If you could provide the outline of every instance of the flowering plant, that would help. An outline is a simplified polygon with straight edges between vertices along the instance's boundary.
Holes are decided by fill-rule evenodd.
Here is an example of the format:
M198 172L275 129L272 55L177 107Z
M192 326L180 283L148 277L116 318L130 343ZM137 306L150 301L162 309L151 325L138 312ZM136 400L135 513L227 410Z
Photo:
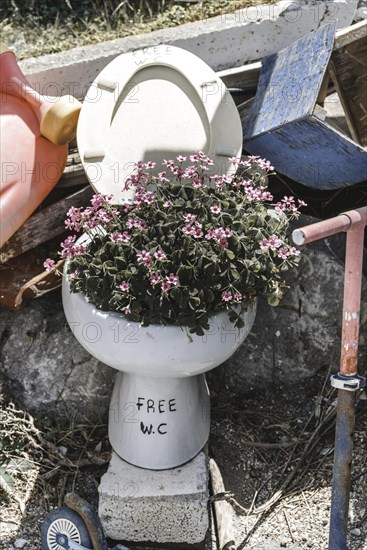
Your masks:
M229 311L229 319L239 328L242 324L240 313L259 295L266 295L270 304L277 305L282 295L282 272L296 264L299 251L289 244L286 234L290 219L298 216L298 206L292 197L286 197L272 206L273 197L267 188L267 175L273 168L268 161L255 157L229 159L237 166L237 173L230 175L209 175L213 162L203 151L188 157L178 156L176 160L164 160L162 172L156 173L154 162L136 163L134 172L126 182L125 188L135 191L132 203L117 207L111 204L111 197L94 195L89 206L85 208L71 208L67 214L66 227L77 232L86 232L90 238L84 242L76 241L76 236L69 236L62 244L61 257L68 259L66 270L72 292L81 292L100 309L123 312L129 320L140 322L145 326L152 324L179 324L200 335L209 327L209 315L224 308ZM46 270L53 270L56 263L48 258L45 263Z

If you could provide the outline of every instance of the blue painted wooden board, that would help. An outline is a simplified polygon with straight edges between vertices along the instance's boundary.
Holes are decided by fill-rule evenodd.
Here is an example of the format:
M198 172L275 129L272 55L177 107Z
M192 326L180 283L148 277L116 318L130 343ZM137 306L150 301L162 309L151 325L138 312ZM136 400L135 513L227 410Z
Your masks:
M335 30L335 23L329 23L292 44L292 45L263 60L257 93L249 111L244 130L244 141L307 116L313 112L321 85L329 60L333 45Z
M269 159L277 171L308 187L323 190L337 189L367 180L367 151L357 144L314 115L311 115L300 120L292 122L265 134L259 136L244 144L244 148L250 153Z

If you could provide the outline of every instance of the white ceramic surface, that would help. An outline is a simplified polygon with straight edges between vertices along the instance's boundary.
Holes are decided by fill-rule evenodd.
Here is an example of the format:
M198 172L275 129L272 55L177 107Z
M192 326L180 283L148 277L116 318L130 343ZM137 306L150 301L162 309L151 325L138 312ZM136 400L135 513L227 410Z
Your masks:
M145 51L130 52L116 57L99 73L89 89L84 101L78 122L77 139L81 159L90 183L97 192L113 195L115 203L122 203L131 198L130 193L122 191L123 183L132 170L134 162L152 160L160 164L162 160L203 150L214 160L213 172L223 174L234 170L234 165L228 162L228 157L241 156L242 144L242 126L236 106L224 84L212 69L198 57L187 51L177 47L161 45L154 48L154 55Z
M68 280L64 276L62 290L65 315L75 336L88 352L102 362L120 371L141 376L173 378L197 375L205 372L221 364L232 355L250 331L255 318L256 304L242 314L246 327L237 330L229 320L226 310L211 317L209 330L202 336L191 334L184 327L153 325L141 327L139 323L129 322L123 314L98 310L93 304L87 302L83 294L70 294Z
M118 372L111 400L109 416L109 437L112 447L119 456L131 464L144 468L157 470L177 467L192 459L201 451L208 439L210 428L210 405L209 392L204 375L181 378L163 378L143 377Z

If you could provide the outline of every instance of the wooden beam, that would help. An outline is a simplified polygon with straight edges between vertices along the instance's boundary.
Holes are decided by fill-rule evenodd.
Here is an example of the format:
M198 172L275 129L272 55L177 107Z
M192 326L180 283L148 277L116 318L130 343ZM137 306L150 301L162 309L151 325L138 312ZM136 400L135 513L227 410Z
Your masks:
M64 222L66 213L71 206L79 207L87 204L94 193L91 187L87 186L79 191L41 210L28 219L25 223L9 240L3 247L0 252L0 264L6 263L8 260L36 247L41 244L65 232L65 227Z
M367 33L367 20L364 20L355 24L340 30L336 32L334 44L333 49L335 50L343 47L362 38L366 37Z
M214 504L213 506L218 538L218 550L235 550L236 547L233 535L232 520L232 510L230 505L227 501L214 500ZM225 488L222 476L218 466L214 459L210 458L209 465L211 488L213 496L225 492Z
M352 26L345 30L335 41L334 47L329 64L329 72L333 81L344 110L349 130L353 139L363 146L367 146L367 20Z

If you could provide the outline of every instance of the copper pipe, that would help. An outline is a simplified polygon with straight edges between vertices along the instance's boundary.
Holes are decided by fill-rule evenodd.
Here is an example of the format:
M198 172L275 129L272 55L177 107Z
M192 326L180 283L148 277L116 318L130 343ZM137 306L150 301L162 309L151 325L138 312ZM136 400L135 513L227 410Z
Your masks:
M312 242L340 232L347 232L345 264L343 308L342 339L339 375L331 377L340 381L338 397L332 490L329 538L329 550L346 550L347 530L353 443L353 434L355 419L355 389L341 389L347 387L352 388L352 381L355 388L359 388L358 365L358 347L363 255L364 237L364 231L367 224L367 206L359 209L346 212L336 217L310 225L294 231L292 236L295 243L300 245Z

